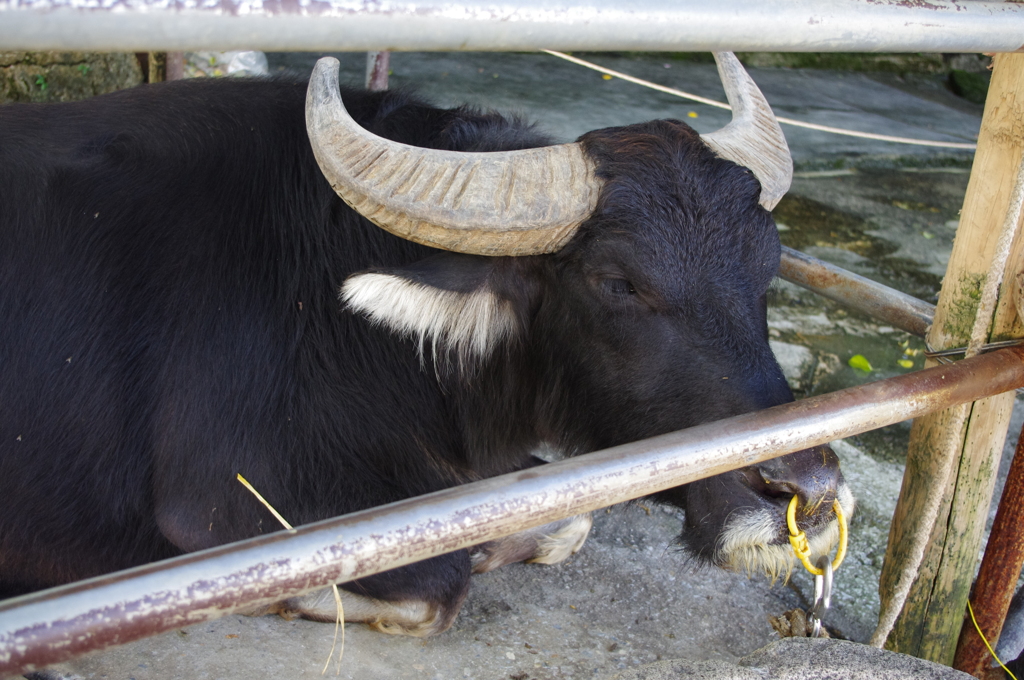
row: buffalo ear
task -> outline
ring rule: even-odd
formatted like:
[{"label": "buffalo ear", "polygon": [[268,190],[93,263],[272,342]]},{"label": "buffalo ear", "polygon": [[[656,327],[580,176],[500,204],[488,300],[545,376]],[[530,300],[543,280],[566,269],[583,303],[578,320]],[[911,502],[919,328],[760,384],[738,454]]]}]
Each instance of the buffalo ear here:
[{"label": "buffalo ear", "polygon": [[498,294],[494,281],[500,262],[505,259],[443,252],[404,267],[374,269],[349,276],[342,286],[339,296],[348,308],[367,317],[370,321],[418,341],[421,358],[426,345],[430,346],[435,360],[441,352],[454,351],[462,364],[487,358],[499,345],[519,334],[520,326],[512,301]]}]

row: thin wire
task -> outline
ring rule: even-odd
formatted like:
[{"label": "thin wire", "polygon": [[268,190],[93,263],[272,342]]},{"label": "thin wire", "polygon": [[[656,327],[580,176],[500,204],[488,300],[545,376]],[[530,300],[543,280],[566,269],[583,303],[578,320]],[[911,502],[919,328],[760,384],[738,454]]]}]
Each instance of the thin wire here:
[{"label": "thin wire", "polygon": [[980,627],[976,620],[970,600],[967,600],[967,607],[972,621],[978,634],[994,660],[999,664],[1012,680],[1017,680],[1016,676],[1010,671],[996,654]]},{"label": "thin wire", "polygon": [[[960,347],[941,350],[933,350],[929,348],[923,353],[927,358],[937,360],[941,362],[941,359],[952,356],[965,355],[969,347]],[[1024,338],[982,344],[977,349],[978,353],[982,353],[999,349],[1018,346],[1024,344]]]},{"label": "thin wire", "polygon": [[[820,125],[783,117],[776,116],[777,121],[782,124],[841,135],[874,140],[923,146],[969,150],[977,150],[977,144],[934,141],[862,132]],[[542,52],[620,79],[665,93],[695,101],[710,106],[731,111],[730,105],[673,88],[664,86],[609,69],[561,52],[543,49]]]}]

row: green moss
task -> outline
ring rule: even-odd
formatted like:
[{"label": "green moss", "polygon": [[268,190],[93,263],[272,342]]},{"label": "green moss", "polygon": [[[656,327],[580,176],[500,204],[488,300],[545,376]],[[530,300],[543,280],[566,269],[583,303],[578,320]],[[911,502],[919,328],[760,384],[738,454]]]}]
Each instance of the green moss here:
[{"label": "green moss", "polygon": [[25,52],[0,52],[0,102],[44,102],[77,100],[137,85],[142,82],[142,72],[133,54],[123,53],[92,53],[58,52],[31,53]]},{"label": "green moss", "polygon": [[943,326],[943,331],[953,344],[966,344],[970,338],[981,297],[981,290],[986,278],[985,274],[962,274],[955,288],[951,293],[950,311],[946,317]]},{"label": "green moss", "polygon": [[949,75],[949,84],[954,93],[972,102],[979,104],[984,104],[987,94],[989,83],[989,78],[987,74],[973,73],[957,69],[952,69]]}]

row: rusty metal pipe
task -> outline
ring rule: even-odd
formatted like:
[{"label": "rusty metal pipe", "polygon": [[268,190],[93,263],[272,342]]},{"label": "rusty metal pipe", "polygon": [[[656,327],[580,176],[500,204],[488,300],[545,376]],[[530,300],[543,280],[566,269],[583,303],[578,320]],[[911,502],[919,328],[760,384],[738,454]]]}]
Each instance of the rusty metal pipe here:
[{"label": "rusty metal pipe", "polygon": [[[979,626],[994,648],[998,640],[1024,561],[1024,430],[1022,430],[1003,490],[997,512],[971,597],[971,604]],[[979,678],[987,677],[992,657],[967,616],[961,631],[953,667]]]},{"label": "rusty metal pipe", "polygon": [[384,51],[371,51],[367,53],[367,63],[365,83],[365,89],[372,91],[384,91],[388,89],[390,62],[390,52]]},{"label": "rusty metal pipe", "polygon": [[175,52],[166,52],[165,73],[165,80],[169,81],[185,79],[185,63],[184,52],[179,51]]},{"label": "rusty metal pipe", "polygon": [[0,605],[0,676],[36,669],[91,651],[203,621],[338,582],[344,582],[465,547],[568,516],[592,510],[937,410],[1024,386],[1024,349],[1014,348],[700,426],[301,527],[13,599]]},{"label": "rusty metal pipe", "polygon": [[923,337],[934,318],[935,306],[871,280],[790,248],[784,246],[779,272],[780,277],[912,334]]}]

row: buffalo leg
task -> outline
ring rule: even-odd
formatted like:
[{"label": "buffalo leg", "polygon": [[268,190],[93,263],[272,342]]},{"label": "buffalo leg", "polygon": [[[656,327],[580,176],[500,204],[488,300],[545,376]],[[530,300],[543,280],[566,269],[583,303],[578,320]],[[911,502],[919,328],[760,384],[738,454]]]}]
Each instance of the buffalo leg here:
[{"label": "buffalo leg", "polygon": [[[343,584],[339,588],[342,599],[345,621],[365,623],[384,633],[424,637],[440,633],[451,626],[467,595],[471,570],[469,555],[465,549]],[[287,619],[300,617],[315,621],[334,622],[337,616],[336,603],[331,588],[324,588],[301,596],[290,598],[267,607],[245,612],[250,615],[278,614]]]},{"label": "buffalo leg", "polygon": [[[580,549],[588,536],[592,523],[591,515],[587,513],[542,525],[469,548],[473,573],[484,573],[514,562],[549,564],[561,562]],[[520,469],[543,466],[548,462],[537,456],[531,456]]]},{"label": "buffalo leg", "polygon": [[589,513],[560,520],[475,546],[469,550],[473,573],[484,573],[510,563],[524,561],[533,563],[552,564],[562,561],[579,550],[585,541],[593,522]]},{"label": "buffalo leg", "polygon": [[[487,572],[509,563],[523,561],[546,564],[558,563],[579,550],[586,538],[592,523],[590,515],[586,514],[557,521],[476,546],[340,585],[345,621],[365,623],[384,633],[425,637],[443,632],[451,626],[467,595],[470,574]],[[250,615],[278,614],[287,619],[300,617],[315,621],[334,622],[337,616],[336,603],[331,588],[323,588],[310,593],[246,612]]]}]

